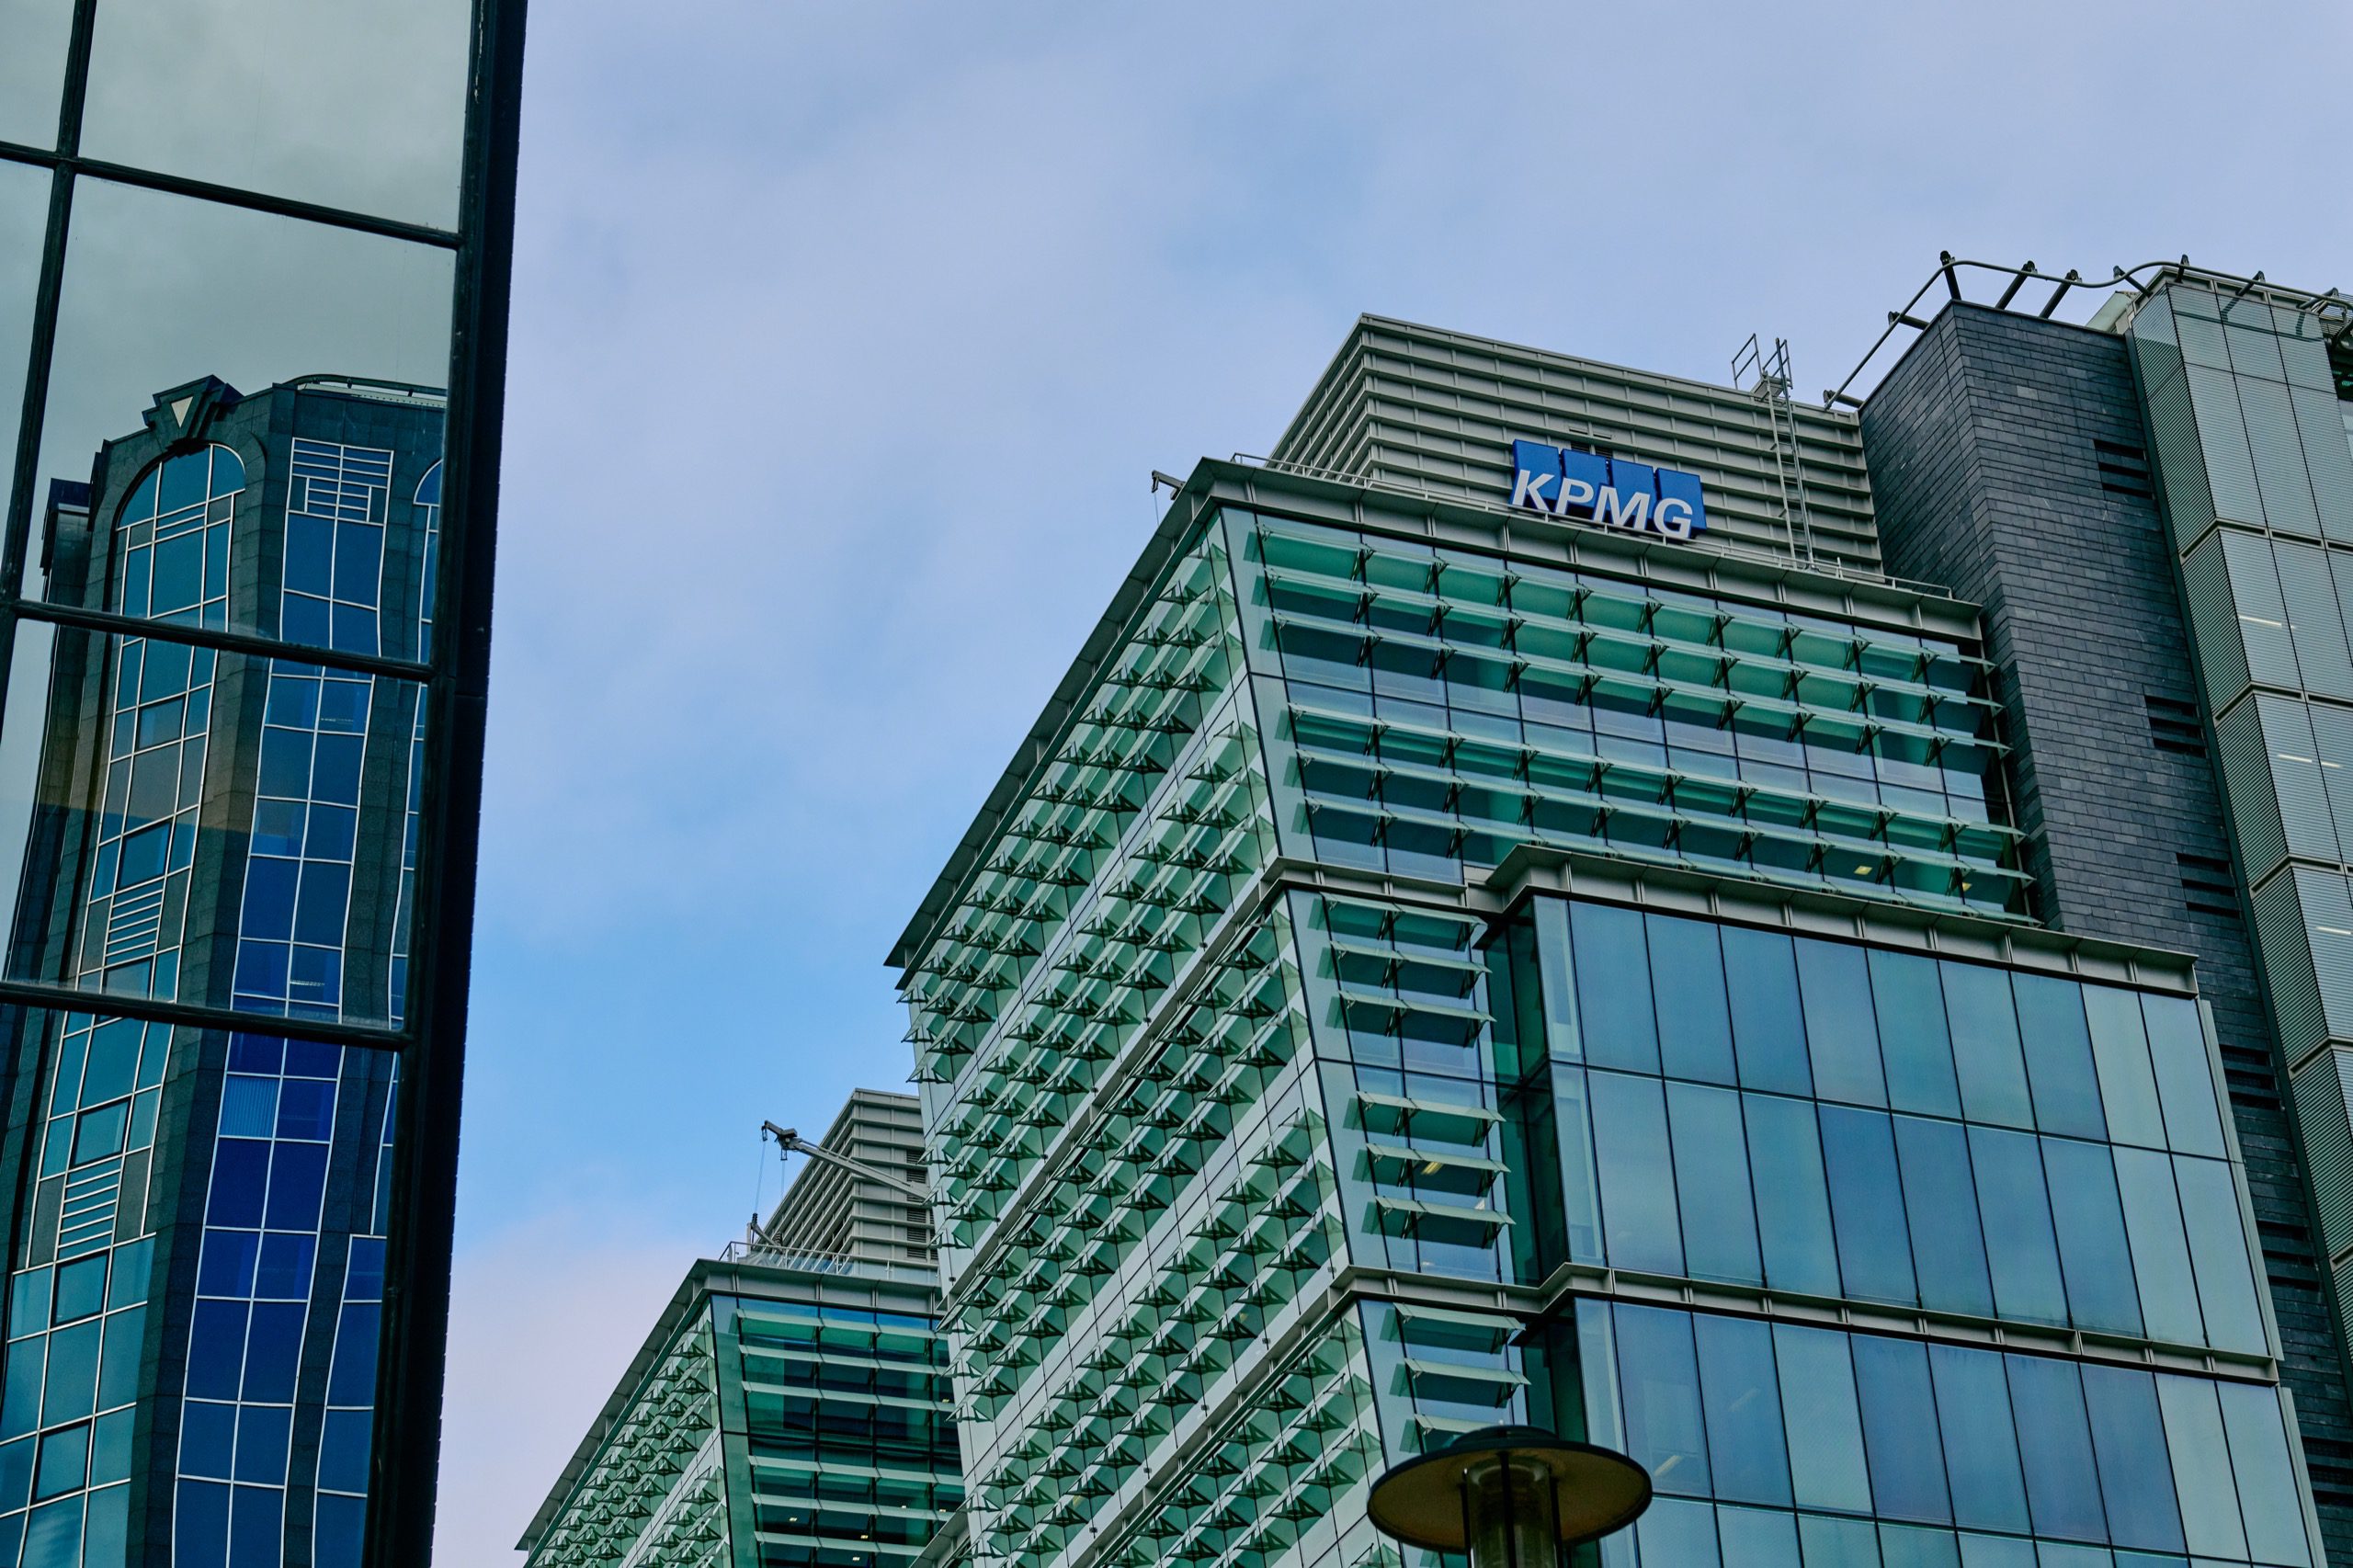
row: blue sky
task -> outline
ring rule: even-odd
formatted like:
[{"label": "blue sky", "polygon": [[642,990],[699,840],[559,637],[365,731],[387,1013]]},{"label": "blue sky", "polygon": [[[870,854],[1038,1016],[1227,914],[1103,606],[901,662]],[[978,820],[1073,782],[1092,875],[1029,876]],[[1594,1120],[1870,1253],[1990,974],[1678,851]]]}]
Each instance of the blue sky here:
[{"label": "blue sky", "polygon": [[1836,383],[1929,272],[1938,251],[2090,273],[2174,255],[2313,287],[2353,281],[2341,102],[2353,17],[2341,5],[1954,6],[1405,4],[1404,0],[1084,6],[565,0],[534,9],[528,80],[493,710],[439,1557],[459,1568],[516,1562],[508,1549],[692,1257],[722,1244],[779,1185],[758,1121],[823,1125],[852,1085],[900,1086],[910,1062],[883,955],[1151,529],[1148,472],[1271,445],[1358,312],[1371,311],[1714,381],[1751,331],[1790,338],[1802,390]]}]

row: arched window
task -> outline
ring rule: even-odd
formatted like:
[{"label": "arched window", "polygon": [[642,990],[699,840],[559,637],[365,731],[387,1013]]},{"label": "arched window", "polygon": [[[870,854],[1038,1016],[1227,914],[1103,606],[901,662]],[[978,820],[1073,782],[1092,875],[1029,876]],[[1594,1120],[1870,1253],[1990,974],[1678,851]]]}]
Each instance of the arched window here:
[{"label": "arched window", "polygon": [[229,553],[236,497],[247,485],[245,468],[236,452],[216,444],[165,459],[146,472],[116,520],[118,563],[111,586],[116,608],[128,615],[222,629],[227,624]]}]

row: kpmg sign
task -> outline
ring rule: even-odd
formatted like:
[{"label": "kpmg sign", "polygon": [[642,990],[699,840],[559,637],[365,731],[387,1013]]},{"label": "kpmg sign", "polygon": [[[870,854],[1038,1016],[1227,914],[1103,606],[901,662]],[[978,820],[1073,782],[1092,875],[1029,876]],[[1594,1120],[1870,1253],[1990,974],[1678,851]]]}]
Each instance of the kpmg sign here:
[{"label": "kpmg sign", "polygon": [[1671,540],[1687,540],[1706,527],[1701,482],[1695,474],[1519,439],[1513,441],[1514,485],[1510,504],[1551,516],[1640,532],[1648,531]]}]

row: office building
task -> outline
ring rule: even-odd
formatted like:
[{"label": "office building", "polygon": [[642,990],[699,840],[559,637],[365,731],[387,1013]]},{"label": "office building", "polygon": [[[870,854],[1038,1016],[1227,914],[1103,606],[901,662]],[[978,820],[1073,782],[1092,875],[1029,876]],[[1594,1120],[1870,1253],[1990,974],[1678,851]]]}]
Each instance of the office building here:
[{"label": "office building", "polygon": [[[183,28],[142,28],[119,6],[12,7],[0,115],[0,886],[8,920],[0,992],[0,1180],[10,1212],[0,1306],[0,1561],[17,1568],[347,1568],[427,1562],[433,1536],[483,744],[524,4],[483,0],[370,16],[301,6],[265,18],[233,5]],[[248,49],[194,46],[266,34],[268,71]]]},{"label": "office building", "polygon": [[[1045,1565],[1401,1562],[1363,1514],[1371,1478],[1472,1426],[1523,1420],[1631,1452],[1659,1493],[1639,1526],[1602,1545],[1608,1564],[2080,1565],[2353,1562],[2337,1494],[2311,1483],[2342,1433],[2344,1343],[2325,1265],[2328,1119],[2282,1115],[2284,1073],[2333,1074],[2331,962],[2266,950],[2282,865],[2306,909],[2328,898],[2324,779],[2289,808],[2303,837],[2247,851],[2236,711],[2254,664],[2226,649],[2269,599],[2220,611],[2202,549],[2262,523],[2170,498],[2190,460],[2175,455],[2158,323],[2215,280],[2177,267],[2136,274],[2090,326],[2045,319],[2049,282],[1943,311],[1870,395],[1799,404],[1780,350],[1748,353],[1740,387],[1718,387],[1366,317],[1267,460],[1199,463],[892,953],[908,1002],[934,1180],[973,1562]],[[2282,371],[2233,407],[2290,408],[2305,449],[2306,510],[2344,463],[2345,424],[2311,363],[2340,320],[2325,300],[2258,290]],[[2257,937],[2228,945],[2244,872]],[[2168,645],[2217,665],[2194,687]]]},{"label": "office building", "polygon": [[[745,1240],[692,1267],[518,1544],[533,1568],[618,1563],[629,1568],[905,1568],[927,1547],[962,1499],[944,1346],[936,1329],[937,1278],[926,1218],[892,1187],[854,1168],[817,1159],[802,1169],[777,1208]],[[856,1090],[820,1145],[884,1176],[921,1180],[919,1105],[911,1096]]]}]

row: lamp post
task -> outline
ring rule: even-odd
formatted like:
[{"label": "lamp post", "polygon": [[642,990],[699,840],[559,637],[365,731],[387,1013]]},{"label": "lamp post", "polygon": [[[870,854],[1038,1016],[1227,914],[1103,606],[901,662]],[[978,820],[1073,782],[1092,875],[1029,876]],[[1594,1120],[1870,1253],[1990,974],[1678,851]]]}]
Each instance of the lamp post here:
[{"label": "lamp post", "polygon": [[1404,1462],[1385,1472],[1373,1485],[1368,1508],[1374,1526],[1402,1542],[1435,1551],[1469,1553],[1472,1568],[1556,1568],[1567,1549],[1621,1528],[1647,1508],[1653,1494],[1649,1475],[1635,1460],[1608,1449],[1563,1439],[1535,1426],[1498,1426],[1469,1432],[1442,1449]]}]

